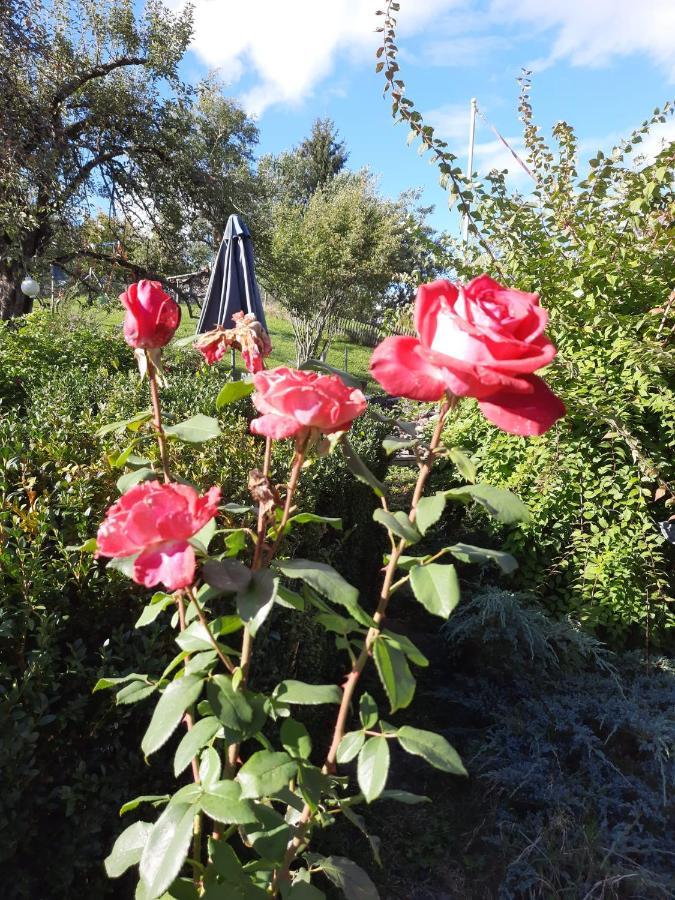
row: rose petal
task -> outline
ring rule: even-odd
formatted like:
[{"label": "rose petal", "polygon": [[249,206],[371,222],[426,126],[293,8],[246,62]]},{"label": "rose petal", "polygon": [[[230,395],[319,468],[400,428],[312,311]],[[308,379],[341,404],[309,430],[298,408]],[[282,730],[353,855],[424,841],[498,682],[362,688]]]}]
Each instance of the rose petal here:
[{"label": "rose petal", "polygon": [[296,419],[290,416],[285,416],[270,414],[266,414],[252,420],[250,424],[250,429],[253,434],[261,435],[275,439],[284,439],[292,436],[299,432],[304,427]]},{"label": "rose petal", "polygon": [[133,580],[137,583],[149,588],[162,582],[169,591],[173,591],[190,585],[194,579],[196,564],[195,554],[192,546],[185,541],[175,541],[160,544],[141,553],[134,562]]},{"label": "rose petal", "polygon": [[532,385],[532,392],[527,394],[504,391],[493,394],[490,398],[479,402],[479,407],[488,420],[504,431],[523,436],[541,435],[548,431],[556,421],[565,415],[566,410],[564,404],[550,389],[542,379],[534,375],[527,375],[522,378]]},{"label": "rose petal", "polygon": [[448,388],[443,376],[443,370],[435,366],[427,359],[425,349],[417,338],[402,336],[386,338],[373,352],[370,365],[370,373],[390,395],[423,401],[432,401],[440,399]]}]

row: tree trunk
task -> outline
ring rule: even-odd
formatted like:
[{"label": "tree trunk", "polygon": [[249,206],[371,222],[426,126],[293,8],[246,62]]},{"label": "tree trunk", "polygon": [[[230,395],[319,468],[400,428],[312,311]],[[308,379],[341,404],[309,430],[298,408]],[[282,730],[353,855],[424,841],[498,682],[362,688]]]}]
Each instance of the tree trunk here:
[{"label": "tree trunk", "polygon": [[2,260],[0,264],[0,320],[7,320],[30,312],[32,308],[32,300],[22,293],[20,286],[23,274],[23,267],[17,262]]}]

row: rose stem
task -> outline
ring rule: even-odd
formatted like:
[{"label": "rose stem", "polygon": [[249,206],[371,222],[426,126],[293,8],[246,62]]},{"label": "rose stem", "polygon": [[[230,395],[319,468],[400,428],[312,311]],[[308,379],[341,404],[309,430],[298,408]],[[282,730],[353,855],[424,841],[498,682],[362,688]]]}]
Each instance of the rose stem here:
[{"label": "rose stem", "polygon": [[159,447],[162,469],[165,482],[170,482],[169,466],[167,449],[166,444],[166,438],[162,423],[161,410],[155,365],[148,355],[148,375],[153,413],[153,422]]},{"label": "rose stem", "polygon": [[[292,465],[290,478],[288,483],[283,513],[279,528],[279,535],[267,556],[267,564],[271,559],[279,546],[284,527],[287,523],[292,505],[293,497],[297,486],[305,455],[307,439],[304,439],[296,449]],[[259,570],[262,565],[267,516],[261,503],[259,508],[257,538],[252,567],[254,571]],[[246,685],[250,671],[250,666],[253,644],[253,640],[250,630],[246,626],[242,642],[241,667],[242,673],[241,686]],[[228,753],[228,766],[230,771],[235,770],[240,744],[231,744]],[[268,478],[271,458],[271,439],[267,437],[263,473]]]},{"label": "rose stem", "polygon": [[222,651],[209,628],[205,615],[197,599],[196,593],[192,587],[188,587],[186,590],[195,608],[200,622],[206,630],[209,639],[215,651],[227,670],[231,673],[234,671],[235,667],[232,662]]},{"label": "rose stem", "polygon": [[[377,609],[373,616],[376,626],[369,629],[364,645],[343,687],[343,694],[336,722],[332,742],[323,767],[325,773],[334,772],[338,745],[343,737],[350,706],[359,679],[369,657],[373,643],[379,634],[379,627],[385,617],[390,595],[390,591],[398,560],[406,545],[406,541],[402,538],[392,551],[386,570]],[[415,521],[417,506],[422,495],[436,456],[435,452],[439,444],[443,428],[448,412],[455,407],[458,399],[454,397],[444,400],[441,406],[438,420],[430,443],[428,456],[421,465],[411,504],[409,519],[411,523]],[[296,828],[296,833],[287,850],[282,868],[275,874],[274,887],[281,881],[287,881],[289,877],[289,868],[304,841],[305,831],[311,815],[310,807],[306,804]]]},{"label": "rose stem", "polygon": [[[193,856],[196,861],[201,863],[201,857],[202,845],[201,847],[202,827],[201,812],[195,815],[193,826]],[[180,630],[181,632],[185,631],[186,624],[185,609],[185,602],[182,592],[178,592],[176,601],[178,607]],[[197,758],[193,756],[191,763],[193,778],[195,784],[200,784],[199,767]],[[194,719],[191,707],[185,712],[184,719],[188,733],[191,731],[194,725]],[[193,866],[193,880],[195,884],[198,884],[200,877],[198,866]],[[187,664],[187,657],[185,661]]]}]

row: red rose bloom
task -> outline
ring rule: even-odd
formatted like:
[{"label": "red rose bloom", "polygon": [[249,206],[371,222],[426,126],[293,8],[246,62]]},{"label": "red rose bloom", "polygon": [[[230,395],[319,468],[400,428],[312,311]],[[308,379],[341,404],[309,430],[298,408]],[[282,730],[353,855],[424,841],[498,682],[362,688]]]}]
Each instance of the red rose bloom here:
[{"label": "red rose bloom", "polygon": [[314,428],[325,434],[347,430],[354,419],[364,411],[367,404],[361,390],[348,388],[338,376],[322,375],[313,371],[302,371],[280,367],[272,370],[259,372],[252,380],[256,390],[252,396],[253,403],[262,415],[251,422],[251,432],[278,439],[301,435]]},{"label": "red rose bloom", "polygon": [[180,306],[168,295],[164,292],[159,282],[142,280],[132,285],[119,297],[126,310],[124,321],[124,336],[127,343],[133,348],[150,349],[163,347],[170,341],[179,325],[181,316]]},{"label": "red rose bloom", "polygon": [[216,515],[221,490],[214,486],[202,497],[191,486],[173,483],[166,484],[155,481],[147,481],[134,486],[109,508],[97,534],[97,555],[118,558],[138,555],[134,562],[133,581],[150,588],[162,582],[170,592],[193,583],[196,563],[195,554],[188,540]]},{"label": "red rose bloom", "polygon": [[415,324],[419,337],[391,337],[384,340],[372,354],[370,372],[391,395],[426,401],[439,400],[445,393],[476,398],[485,417],[504,431],[521,435],[539,435],[547,431],[566,412],[563,403],[534,372],[551,362],[558,351],[543,333],[549,316],[539,304],[538,296],[502,286],[483,274],[464,287],[442,280],[419,286],[415,309]]}]

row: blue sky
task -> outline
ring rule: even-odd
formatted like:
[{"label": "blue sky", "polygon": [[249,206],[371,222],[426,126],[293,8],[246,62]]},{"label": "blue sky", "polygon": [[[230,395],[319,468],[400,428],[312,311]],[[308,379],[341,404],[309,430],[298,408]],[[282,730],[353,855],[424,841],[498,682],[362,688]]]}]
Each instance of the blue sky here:
[{"label": "blue sky", "polygon": [[[470,97],[475,96],[483,112],[518,151],[522,146],[517,110],[518,86],[515,79],[523,65],[534,69],[533,98],[536,118],[548,134],[555,121],[564,119],[574,126],[581,141],[581,156],[609,147],[675,93],[675,0],[499,0],[400,0],[398,40],[400,63],[408,94],[459,156],[465,160]],[[375,34],[377,0],[197,0],[195,42],[184,63],[183,74],[192,81],[212,70],[218,71],[228,93],[238,98],[258,120],[261,134],[260,152],[280,152],[302,141],[316,116],[333,118],[349,148],[351,168],[367,166],[379,175],[382,193],[393,196],[410,187],[424,188],[423,203],[436,205],[433,224],[456,231],[456,218],[448,212],[436,169],[407,145],[405,128],[393,125],[388,102],[382,99],[382,76],[374,74],[374,55],[379,36]],[[476,167],[482,174],[494,167],[508,167],[513,184],[526,190],[527,178],[487,126],[479,119],[476,137]],[[652,154],[664,139],[675,140],[675,124],[671,120],[643,149]]]}]

